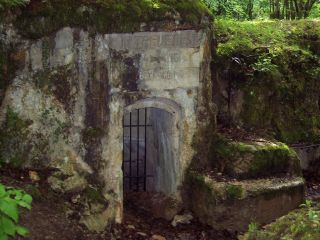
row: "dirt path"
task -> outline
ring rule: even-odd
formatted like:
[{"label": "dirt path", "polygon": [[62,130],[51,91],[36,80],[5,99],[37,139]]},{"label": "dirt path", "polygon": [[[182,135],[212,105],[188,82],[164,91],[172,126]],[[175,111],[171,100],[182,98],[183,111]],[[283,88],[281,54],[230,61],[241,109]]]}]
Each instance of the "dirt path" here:
[{"label": "dirt path", "polygon": [[[155,238],[161,240],[232,240],[237,238],[235,236],[225,231],[216,231],[209,227],[205,226],[194,220],[189,225],[179,225],[176,227],[171,226],[170,222],[163,220],[154,218],[142,210],[137,209],[128,202],[125,206],[125,216],[124,223],[111,229],[106,229],[105,232],[97,234],[88,232],[85,227],[78,223],[78,218],[76,214],[70,214],[69,206],[71,204],[65,196],[60,195],[51,191],[46,181],[46,176],[49,174],[45,172],[39,174],[41,180],[35,183],[30,179],[28,171],[21,171],[8,168],[0,168],[0,182],[9,186],[21,188],[34,196],[34,199],[31,211],[22,210],[21,214],[20,225],[27,227],[30,231],[29,236],[24,240],[117,240],[125,240],[129,239],[136,240],[143,240]],[[22,238],[17,237],[16,239],[22,240]]]},{"label": "dirt path", "polygon": [[[97,234],[87,231],[86,228],[78,223],[78,218],[73,214],[69,214],[69,207],[71,203],[65,197],[51,191],[50,190],[46,181],[46,173],[41,173],[40,177],[42,180],[36,183],[32,182],[29,176],[28,172],[9,169],[0,169],[0,182],[7,185],[24,189],[35,197],[33,202],[31,211],[22,211],[20,224],[27,227],[30,231],[30,235],[24,239],[31,240],[122,240],[143,240],[152,239],[152,236],[157,236],[159,240],[233,240],[237,239],[235,235],[225,231],[217,231],[194,220],[189,225],[179,225],[176,227],[171,226],[170,222],[163,220],[154,218],[144,210],[138,209],[128,202],[125,205],[125,216],[124,223],[116,226],[112,229],[107,229],[105,232]],[[305,173],[307,181],[307,186],[306,197],[311,198],[315,198],[320,197],[320,178],[313,175]],[[20,237],[15,239],[23,240]]]}]

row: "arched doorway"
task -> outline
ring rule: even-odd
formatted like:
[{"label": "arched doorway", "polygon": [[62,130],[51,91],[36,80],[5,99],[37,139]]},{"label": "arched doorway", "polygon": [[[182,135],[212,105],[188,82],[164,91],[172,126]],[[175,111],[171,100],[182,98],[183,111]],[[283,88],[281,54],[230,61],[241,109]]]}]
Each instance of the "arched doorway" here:
[{"label": "arched doorway", "polygon": [[176,103],[167,99],[151,98],[136,102],[136,103],[127,107],[125,112],[123,125],[124,127],[124,134],[123,143],[124,147],[123,156],[123,174],[124,178],[123,182],[124,192],[155,192],[162,193],[166,195],[172,195],[176,192],[177,178],[179,163],[178,159],[179,151],[179,134],[178,130],[179,126],[179,115],[180,109]]}]

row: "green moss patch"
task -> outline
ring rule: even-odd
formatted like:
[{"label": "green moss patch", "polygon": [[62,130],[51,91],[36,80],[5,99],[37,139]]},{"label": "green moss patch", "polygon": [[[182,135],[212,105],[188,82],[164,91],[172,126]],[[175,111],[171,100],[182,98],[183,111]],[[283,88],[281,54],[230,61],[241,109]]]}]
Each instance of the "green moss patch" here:
[{"label": "green moss patch", "polygon": [[243,195],[243,190],[241,186],[237,185],[227,185],[226,188],[226,192],[229,199],[241,199]]},{"label": "green moss patch", "polygon": [[37,38],[44,36],[61,28],[67,26],[79,27],[103,33],[112,32],[130,32],[139,31],[141,23],[146,23],[181,20],[182,24],[189,24],[193,26],[199,26],[203,17],[210,14],[203,3],[199,0],[134,0],[130,1],[124,0],[67,0],[58,0],[38,1],[32,0],[28,6],[22,9],[22,13],[17,18],[15,22],[16,27],[21,30],[21,34],[30,37]]}]

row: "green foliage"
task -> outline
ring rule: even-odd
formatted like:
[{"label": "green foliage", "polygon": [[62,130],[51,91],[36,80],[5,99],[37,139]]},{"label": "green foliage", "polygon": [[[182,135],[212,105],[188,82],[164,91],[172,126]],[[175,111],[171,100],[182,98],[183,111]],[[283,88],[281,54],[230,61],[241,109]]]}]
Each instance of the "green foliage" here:
[{"label": "green foliage", "polygon": [[15,7],[22,6],[23,6],[29,3],[29,0],[0,0],[0,10],[2,9]]},{"label": "green foliage", "polygon": [[268,72],[272,72],[277,70],[277,65],[276,65],[272,63],[272,58],[270,56],[264,55],[260,55],[262,56],[259,56],[256,62],[251,65],[254,71],[267,73]]},{"label": "green foliage", "polygon": [[[300,0],[234,0],[203,0],[207,5],[213,13],[213,14],[219,18],[230,19],[244,20],[261,19],[271,18],[276,19],[299,19],[308,17],[313,18],[319,17],[320,11],[319,13],[320,1]],[[297,5],[296,7],[292,6],[296,3]]]},{"label": "green foliage", "polygon": [[246,1],[236,0],[231,0],[227,1],[223,0],[204,0],[204,1],[208,6],[211,10],[215,16],[222,16],[226,18],[235,19],[246,19],[248,18],[247,11],[247,3]]},{"label": "green foliage", "polygon": [[25,236],[28,234],[28,230],[23,227],[18,225],[19,217],[19,212],[18,207],[26,208],[30,210],[31,209],[32,197],[21,190],[16,189],[7,187],[0,183],[0,239],[5,240],[9,237],[15,237],[18,233],[18,235]]},{"label": "green foliage", "polygon": [[254,223],[250,223],[248,227],[248,233],[249,239],[254,239],[256,237],[258,229],[258,224],[253,222]]},{"label": "green foliage", "polygon": [[301,208],[292,212],[285,216],[279,219],[275,222],[269,225],[263,230],[259,230],[254,224],[250,224],[248,233],[244,236],[238,239],[245,240],[277,240],[281,239],[286,240],[312,240],[320,238],[320,207],[319,203],[315,203],[309,200],[306,200],[306,203],[301,205]]},{"label": "green foliage", "polygon": [[316,18],[320,18],[320,5],[319,3],[314,6],[314,7],[310,12],[309,18],[312,19]]}]

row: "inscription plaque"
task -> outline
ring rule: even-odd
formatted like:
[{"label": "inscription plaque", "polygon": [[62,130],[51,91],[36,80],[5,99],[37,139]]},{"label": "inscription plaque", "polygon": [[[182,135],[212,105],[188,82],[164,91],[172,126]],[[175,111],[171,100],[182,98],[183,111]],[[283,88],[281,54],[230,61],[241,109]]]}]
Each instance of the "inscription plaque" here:
[{"label": "inscription plaque", "polygon": [[158,48],[195,48],[200,46],[201,36],[202,38],[202,32],[197,32],[193,30],[186,30],[188,31],[166,32],[140,33],[128,34],[108,34],[104,36],[110,48],[117,50],[144,50]]}]

